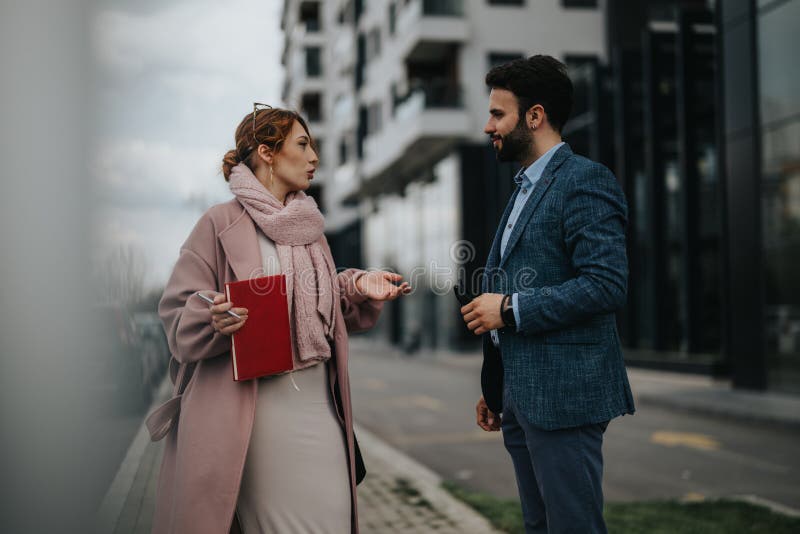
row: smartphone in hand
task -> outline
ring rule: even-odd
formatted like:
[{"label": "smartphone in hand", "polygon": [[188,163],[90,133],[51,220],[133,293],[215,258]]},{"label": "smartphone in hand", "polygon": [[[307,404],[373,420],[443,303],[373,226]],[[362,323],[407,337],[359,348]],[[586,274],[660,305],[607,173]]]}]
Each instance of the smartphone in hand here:
[{"label": "smartphone in hand", "polygon": [[458,283],[454,285],[453,290],[455,295],[461,306],[464,306],[473,300],[477,295],[473,293],[464,281],[463,277],[459,277]]}]

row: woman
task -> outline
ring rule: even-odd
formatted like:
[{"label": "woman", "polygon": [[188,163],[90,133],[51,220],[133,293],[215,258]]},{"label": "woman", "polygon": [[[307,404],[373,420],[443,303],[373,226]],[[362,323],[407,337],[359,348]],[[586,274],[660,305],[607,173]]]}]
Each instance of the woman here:
[{"label": "woman", "polygon": [[[384,301],[397,298],[411,290],[398,274],[350,269],[337,274],[323,231],[324,220],[313,199],[305,195],[319,161],[305,120],[291,110],[253,108],[236,129],[236,147],[224,156],[222,170],[235,199],[210,208],[200,219],[183,246],[158,308],[171,348],[173,378],[192,374],[181,397],[172,400],[179,409],[179,421],[168,430],[159,482],[153,533],[224,533],[241,529],[245,534],[306,532],[335,533],[358,532],[354,468],[356,464],[347,362],[347,332],[372,327]],[[286,274],[294,366],[289,374],[236,382],[232,378],[229,338],[247,322],[247,310],[225,300],[224,283],[280,273]],[[198,291],[214,299],[212,307],[194,294]],[[240,320],[228,315],[228,309],[238,313]]]}]

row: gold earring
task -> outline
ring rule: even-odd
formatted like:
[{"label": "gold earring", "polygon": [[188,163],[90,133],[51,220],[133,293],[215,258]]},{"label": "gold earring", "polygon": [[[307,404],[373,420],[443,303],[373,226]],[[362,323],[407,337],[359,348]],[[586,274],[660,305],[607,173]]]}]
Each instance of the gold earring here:
[{"label": "gold earring", "polygon": [[274,186],[273,173],[273,169],[271,165],[270,168],[270,185],[271,187]]}]

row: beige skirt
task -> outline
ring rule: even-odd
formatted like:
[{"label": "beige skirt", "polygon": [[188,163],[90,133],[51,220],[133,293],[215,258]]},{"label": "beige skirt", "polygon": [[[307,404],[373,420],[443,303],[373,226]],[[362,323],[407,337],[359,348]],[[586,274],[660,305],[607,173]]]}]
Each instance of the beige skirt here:
[{"label": "beige skirt", "polygon": [[237,515],[244,534],[274,533],[278,534],[311,533],[349,534],[351,530],[351,499],[345,437],[337,416],[330,391],[327,363],[320,364],[288,374],[259,379],[255,418],[237,504]]}]

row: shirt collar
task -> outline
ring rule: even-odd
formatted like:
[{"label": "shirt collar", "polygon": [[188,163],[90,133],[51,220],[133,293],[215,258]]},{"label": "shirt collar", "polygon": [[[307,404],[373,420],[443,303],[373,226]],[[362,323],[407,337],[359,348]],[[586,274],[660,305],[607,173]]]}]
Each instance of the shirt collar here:
[{"label": "shirt collar", "polygon": [[533,185],[538,181],[547,165],[560,147],[566,143],[560,142],[554,146],[541,156],[525,169],[520,169],[520,170],[515,177],[514,180],[517,185],[522,185],[523,179],[527,179],[530,184]]}]

